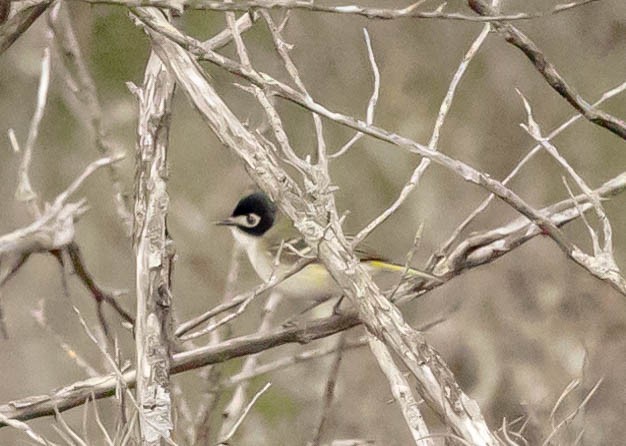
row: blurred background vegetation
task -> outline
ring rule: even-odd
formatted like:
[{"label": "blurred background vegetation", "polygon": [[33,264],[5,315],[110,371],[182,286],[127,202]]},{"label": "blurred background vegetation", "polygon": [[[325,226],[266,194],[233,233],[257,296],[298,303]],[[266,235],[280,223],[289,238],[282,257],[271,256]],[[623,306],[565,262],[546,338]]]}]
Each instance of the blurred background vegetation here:
[{"label": "blurred background vegetation", "polygon": [[[524,435],[534,445],[550,431],[550,410],[572,378],[583,382],[565,402],[559,417],[574,408],[600,377],[606,378],[583,412],[558,440],[571,445],[581,429],[585,430],[582,444],[622,444],[626,429],[622,419],[626,405],[626,304],[623,297],[569,261],[548,238],[537,238],[496,262],[465,274],[404,308],[405,316],[415,327],[442,317],[446,320],[427,332],[428,341],[442,353],[465,390],[479,402],[492,428],[523,415],[529,418]],[[318,102],[349,115],[364,117],[373,82],[362,29],[370,32],[382,83],[375,124],[427,144],[440,103],[461,58],[483,25],[476,23],[439,20],[368,21],[358,17],[293,11],[284,34],[307,87]],[[175,315],[180,322],[221,302],[232,245],[230,234],[210,222],[229,214],[240,195],[254,187],[237,159],[219,144],[180,91],[175,100],[170,147],[170,227],[178,252],[174,281]],[[443,152],[502,179],[534,144],[519,124],[527,119],[516,87],[527,97],[545,134],[573,114],[572,108],[545,83],[525,57],[497,35],[491,35],[471,64],[457,94],[438,146]],[[50,326],[99,371],[107,371],[99,353],[83,332],[62,292],[59,265],[51,255],[35,255],[2,290],[2,309],[10,338],[0,341],[0,402],[42,393],[85,377],[83,370],[61,350],[56,339],[34,321],[31,312],[43,305]],[[71,16],[97,87],[110,137],[128,157],[122,162],[126,192],[132,193],[136,117],[137,105],[125,82],[141,83],[150,47],[145,34],[132,23],[125,8],[70,3]],[[604,0],[558,15],[517,22],[588,102],[594,102],[602,93],[626,80],[626,3],[622,0]],[[0,58],[0,233],[7,233],[32,221],[24,205],[13,200],[20,158],[11,149],[6,133],[10,127],[24,141],[34,109],[42,52],[46,44],[45,17],[41,19]],[[419,224],[424,223],[423,239],[414,264],[419,267],[486,194],[437,166],[432,166],[406,204],[368,239],[368,243],[392,259],[403,261]],[[239,431],[240,445],[305,444],[317,424],[329,362],[328,358],[286,369],[254,381],[275,383]],[[385,380],[366,348],[345,353],[330,421],[332,438],[371,438],[386,446],[408,444],[409,436]],[[351,211],[345,226],[355,232],[393,202],[420,158],[366,137],[331,166],[340,211]],[[68,103],[67,87],[53,67],[52,85],[31,168],[32,185],[44,200],[53,200],[98,154],[83,120]],[[108,175],[99,171],[82,190],[92,209],[78,223],[77,241],[97,282],[110,288],[131,290],[120,302],[128,309],[134,309],[134,255],[116,214]],[[626,142],[588,122],[579,122],[553,141],[589,184],[595,187],[625,170]],[[510,186],[537,208],[566,197],[561,169],[547,154],[539,154]],[[242,120],[254,127],[262,123],[262,113],[249,94],[233,85],[241,81],[215,66],[205,65],[219,93]],[[287,81],[265,26],[259,22],[245,36],[255,67]],[[292,144],[301,153],[313,152],[315,141],[310,114],[291,104],[278,101]],[[224,14],[196,11],[175,20],[176,25],[193,36],[205,39],[225,28]],[[626,268],[626,196],[618,196],[605,204],[613,226],[617,262]],[[517,216],[509,207],[495,201],[469,231],[494,228]],[[96,326],[92,296],[75,280],[69,281],[73,301]],[[503,1],[503,11],[547,10],[559,2],[551,0]],[[203,389],[201,380],[192,372],[175,377],[193,405]],[[352,136],[349,130],[327,122],[324,133],[331,153]],[[262,305],[259,301],[231,328],[236,336],[253,331]],[[131,332],[119,327],[119,317],[106,310],[118,333],[126,358],[134,359]],[[585,227],[576,221],[565,232],[580,245],[590,248]],[[620,95],[601,108],[623,119],[626,115],[626,96]],[[246,290],[259,281],[244,260],[237,290]],[[6,428],[0,430],[0,444],[25,444],[24,437]],[[54,438],[48,418],[32,421],[33,428]],[[284,302],[277,321],[302,308],[302,303]],[[108,426],[113,426],[113,404],[103,401],[99,406]],[[267,359],[303,349],[290,345],[263,355]],[[462,1],[448,1],[448,9],[471,13]],[[68,421],[80,423],[80,409],[67,413]],[[406,6],[409,2],[387,1],[384,6]],[[226,370],[237,370],[238,361],[231,361]],[[235,56],[231,45],[223,53]]]}]

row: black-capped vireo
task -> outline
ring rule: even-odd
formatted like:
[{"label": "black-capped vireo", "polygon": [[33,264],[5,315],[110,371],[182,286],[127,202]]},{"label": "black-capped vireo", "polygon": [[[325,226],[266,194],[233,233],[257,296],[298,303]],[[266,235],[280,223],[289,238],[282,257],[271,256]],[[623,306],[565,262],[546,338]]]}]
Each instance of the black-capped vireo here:
[{"label": "black-capped vireo", "polygon": [[[295,262],[312,254],[311,250],[301,237],[289,238],[290,234],[294,229],[277,223],[277,208],[264,192],[256,192],[242,198],[236,206],[231,216],[215,224],[229,226],[236,242],[244,249],[253,268],[262,280],[267,281],[275,274],[280,274],[292,267]],[[322,301],[341,294],[341,290],[323,265],[316,259],[301,270],[277,285],[277,289],[288,297],[292,297]],[[359,248],[355,251],[362,263],[372,275],[377,276],[383,273],[401,273],[406,270],[407,275],[421,277],[427,280],[440,280],[430,274],[411,268],[407,269],[402,265],[392,263],[373,253]],[[275,263],[280,250],[278,267]]]}]

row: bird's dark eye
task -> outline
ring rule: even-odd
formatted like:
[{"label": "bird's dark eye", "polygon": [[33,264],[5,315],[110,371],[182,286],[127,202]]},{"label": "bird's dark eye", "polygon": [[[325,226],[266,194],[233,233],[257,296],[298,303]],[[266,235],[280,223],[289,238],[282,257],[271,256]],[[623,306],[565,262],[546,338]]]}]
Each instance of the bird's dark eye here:
[{"label": "bird's dark eye", "polygon": [[259,223],[260,219],[261,218],[257,215],[253,213],[252,214],[248,214],[246,217],[246,222],[249,227],[253,227],[257,225]]}]

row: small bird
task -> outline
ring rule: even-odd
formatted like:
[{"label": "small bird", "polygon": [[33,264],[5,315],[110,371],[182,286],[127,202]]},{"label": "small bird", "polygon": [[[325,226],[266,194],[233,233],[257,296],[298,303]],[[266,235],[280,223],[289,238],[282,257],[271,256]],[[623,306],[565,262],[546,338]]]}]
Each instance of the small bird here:
[{"label": "small bird", "polygon": [[[290,228],[277,223],[278,209],[264,192],[256,192],[241,198],[230,217],[214,223],[229,226],[236,242],[244,249],[251,264],[259,277],[265,282],[269,281],[273,274],[280,274],[292,267],[298,260],[312,256],[312,250],[301,237],[289,238]],[[332,297],[341,295],[341,290],[324,266],[315,257],[311,263],[276,286],[277,289],[288,297],[308,299],[320,302]],[[407,275],[421,277],[426,279],[440,281],[436,277],[424,272],[386,261],[380,256],[362,249],[354,250],[361,262],[372,275],[378,276],[382,273],[402,273],[406,270]]]}]

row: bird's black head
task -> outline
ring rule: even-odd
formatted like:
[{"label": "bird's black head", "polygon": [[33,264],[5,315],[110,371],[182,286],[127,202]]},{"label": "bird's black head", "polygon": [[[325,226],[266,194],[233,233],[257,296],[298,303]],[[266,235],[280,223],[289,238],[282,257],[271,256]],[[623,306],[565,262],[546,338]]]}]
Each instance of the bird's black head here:
[{"label": "bird's black head", "polygon": [[219,224],[234,226],[247,233],[254,236],[261,236],[273,226],[276,215],[276,207],[265,193],[261,192],[255,192],[243,198],[239,201],[232,214],[231,217],[218,223]]}]

